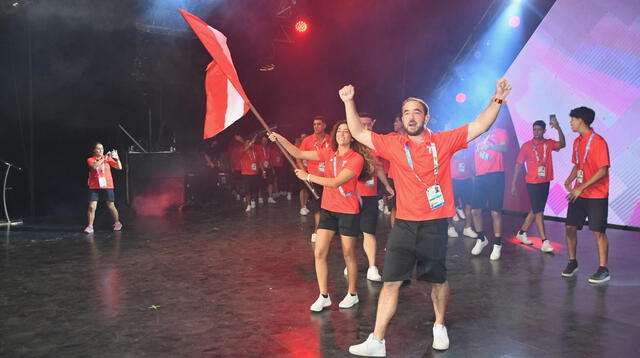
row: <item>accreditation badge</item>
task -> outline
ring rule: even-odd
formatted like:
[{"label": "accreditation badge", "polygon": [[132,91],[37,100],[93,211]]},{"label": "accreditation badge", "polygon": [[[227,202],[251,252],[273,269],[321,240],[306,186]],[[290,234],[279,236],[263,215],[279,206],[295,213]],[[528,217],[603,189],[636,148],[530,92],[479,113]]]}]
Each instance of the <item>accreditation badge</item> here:
[{"label": "accreditation badge", "polygon": [[268,168],[269,167],[269,163],[268,161],[264,161],[263,164],[264,168]]},{"label": "accreditation badge", "polygon": [[251,163],[251,170],[253,171],[257,171],[257,164],[255,163]]},{"label": "accreditation badge", "polygon": [[371,177],[370,179],[365,182],[365,186],[373,186],[375,184],[375,180],[374,177]]},{"label": "accreditation badge", "polygon": [[436,184],[426,189],[427,196],[430,206],[432,210],[440,207],[444,205],[445,201],[444,202],[444,197],[439,184]]},{"label": "accreditation badge", "polygon": [[582,184],[584,179],[584,173],[582,169],[578,169],[577,172],[577,182],[578,184]]},{"label": "accreditation badge", "polygon": [[99,176],[98,179],[98,183],[100,188],[106,188],[107,186],[107,182],[106,177],[102,176]]},{"label": "accreditation badge", "polygon": [[320,162],[318,168],[318,170],[320,174],[324,174],[325,172],[325,162]]},{"label": "accreditation badge", "polygon": [[465,167],[465,163],[459,163],[458,165],[458,169],[459,173],[464,173],[466,169]]},{"label": "accreditation badge", "polygon": [[544,166],[538,166],[538,177],[541,178],[546,178],[546,167]]}]

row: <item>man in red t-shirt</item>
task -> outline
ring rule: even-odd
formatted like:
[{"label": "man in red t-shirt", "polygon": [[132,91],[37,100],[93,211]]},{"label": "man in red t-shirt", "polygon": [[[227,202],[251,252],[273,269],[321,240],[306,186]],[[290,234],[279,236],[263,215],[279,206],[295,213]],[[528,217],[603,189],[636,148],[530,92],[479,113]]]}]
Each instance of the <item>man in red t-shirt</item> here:
[{"label": "man in red t-shirt", "polygon": [[403,281],[411,276],[416,265],[417,279],[432,283],[431,296],[435,313],[433,349],[448,350],[449,340],[444,323],[445,312],[450,290],[447,280],[446,260],[447,242],[447,219],[455,215],[450,163],[452,155],[457,151],[467,147],[467,143],[488,130],[495,121],[502,103],[511,90],[511,86],[505,78],[497,82],[495,95],[488,107],[471,123],[450,131],[434,133],[425,128],[429,118],[428,106],[422,100],[410,97],[402,103],[402,121],[407,135],[400,136],[379,135],[365,129],[360,122],[354,100],[354,89],[351,85],[343,87],[339,93],[344,103],[349,129],[354,138],[390,161],[393,168],[397,199],[397,218],[388,240],[386,249],[383,278],[384,284],[379,297],[375,328],[365,342],[350,347],[349,351],[353,354],[364,356],[386,356],[384,337],[388,325],[397,307],[399,290]]},{"label": "man in red t-shirt", "polygon": [[[323,116],[315,116],[312,123],[314,133],[304,138],[301,143],[299,149],[303,151],[316,151],[323,148],[331,148],[331,138],[325,133],[326,127],[326,123]],[[309,210],[306,206],[300,209],[300,214],[305,215],[313,211],[315,223],[314,230],[310,241],[315,242],[317,228],[320,218],[320,204],[319,200],[312,199]],[[311,160],[307,160],[306,164],[299,160],[299,168],[303,165],[307,167],[308,173],[319,176],[324,176],[325,170],[325,163]],[[319,196],[322,197],[323,186],[317,185],[313,185],[314,189]]]},{"label": "man in red t-shirt", "polygon": [[102,144],[98,142],[94,144],[93,152],[93,156],[87,159],[87,164],[90,169],[88,178],[89,196],[89,202],[87,215],[88,219],[88,225],[83,232],[90,234],[94,233],[93,225],[98,201],[102,195],[114,220],[113,230],[118,231],[122,229],[122,225],[119,219],[119,214],[114,204],[115,199],[114,190],[114,185],[110,168],[121,170],[122,166],[117,151],[113,150],[104,155],[104,148]]},{"label": "man in red t-shirt", "polygon": [[257,198],[261,178],[264,174],[264,170],[262,164],[262,157],[257,145],[255,145],[256,138],[255,137],[245,140],[242,154],[240,162],[241,164],[241,176],[243,185],[243,189],[247,206],[245,211],[248,212],[256,208],[256,196]]},{"label": "man in red t-shirt", "polygon": [[544,224],[544,211],[549,193],[550,183],[553,179],[553,172],[552,151],[558,151],[565,147],[565,138],[554,114],[550,120],[550,126],[558,131],[558,141],[544,138],[546,130],[546,123],[541,120],[533,122],[533,139],[524,143],[521,148],[516,161],[511,188],[511,195],[517,196],[516,185],[521,167],[526,163],[526,185],[531,205],[531,209],[516,236],[523,244],[532,245],[527,235],[527,231],[534,221],[542,239],[541,252],[553,252],[553,247],[547,239]]},{"label": "man in red t-shirt", "polygon": [[505,182],[505,171],[503,161],[503,153],[507,151],[508,136],[506,130],[502,128],[491,128],[493,129],[478,139],[474,153],[474,161],[476,173],[472,197],[472,215],[474,224],[478,237],[472,251],[472,255],[479,255],[484,247],[489,244],[484,232],[482,218],[482,209],[488,207],[491,212],[491,216],[495,240],[490,256],[490,260],[497,260],[501,257],[502,239],[502,216]]},{"label": "man in red t-shirt", "polygon": [[[456,214],[453,218],[453,222],[460,219],[464,220],[463,235],[472,238],[477,238],[478,236],[472,228],[473,220],[471,212],[471,205],[473,185],[472,164],[471,166],[472,156],[469,150],[462,150],[455,153],[451,160],[451,168],[452,182],[454,193],[454,199],[456,202]],[[458,234],[454,226],[450,223],[448,234],[449,237],[458,237]]]},{"label": "man in red t-shirt", "polygon": [[[596,113],[591,109],[586,107],[580,107],[572,110],[570,114],[571,119],[570,123],[572,131],[580,134],[573,142],[572,162],[574,166],[564,184],[566,189],[569,193],[567,197],[569,202],[566,225],[566,239],[569,258],[569,262],[562,273],[563,277],[570,277],[574,275],[578,268],[576,256],[577,238],[577,230],[581,230],[587,217],[588,218],[589,228],[595,235],[599,258],[599,266],[597,271],[587,280],[591,283],[597,284],[609,281],[610,275],[607,267],[608,253],[608,238],[605,232],[608,218],[609,174],[610,160],[607,142],[591,128]],[[570,187],[575,180],[575,186]]]}]

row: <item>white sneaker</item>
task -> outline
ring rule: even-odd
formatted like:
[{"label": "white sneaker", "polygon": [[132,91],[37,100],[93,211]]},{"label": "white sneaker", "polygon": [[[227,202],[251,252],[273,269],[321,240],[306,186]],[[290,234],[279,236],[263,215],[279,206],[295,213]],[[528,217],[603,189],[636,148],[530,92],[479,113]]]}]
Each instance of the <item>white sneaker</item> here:
[{"label": "white sneaker", "polygon": [[316,242],[317,236],[317,234],[316,233],[312,233],[311,238],[311,242]]},{"label": "white sneaker", "polygon": [[247,204],[247,208],[246,206],[245,212],[250,212],[252,208],[250,204],[248,206]]},{"label": "white sneaker", "polygon": [[352,307],[359,302],[358,296],[357,294],[353,296],[349,293],[347,293],[343,300],[339,303],[339,308],[350,308]]},{"label": "white sneaker", "polygon": [[487,246],[488,245],[488,241],[486,237],[485,236],[484,240],[477,239],[475,244],[471,252],[473,256],[474,255],[478,255],[482,252],[483,248]]},{"label": "white sneaker", "polygon": [[323,310],[324,308],[329,306],[331,305],[331,301],[329,296],[326,297],[328,298],[324,298],[321,293],[315,302],[310,306],[310,310],[315,312],[319,312]]},{"label": "white sneaker", "polygon": [[460,219],[465,220],[466,218],[466,216],[463,209],[459,208],[456,208],[456,211]]},{"label": "white sneaker", "polygon": [[241,200],[241,196],[238,194],[236,194],[235,197],[237,201]]},{"label": "white sneaker", "polygon": [[300,209],[300,215],[306,216],[310,211],[305,207],[304,207]]},{"label": "white sneaker", "polygon": [[93,226],[88,226],[84,229],[84,233],[91,234],[95,233],[94,232]]},{"label": "white sneaker", "polygon": [[276,202],[273,197],[269,197],[267,201],[269,204],[275,204]]},{"label": "white sneaker", "polygon": [[453,226],[450,226],[448,229],[448,237],[450,237],[454,238],[459,237],[458,233],[457,232]]},{"label": "white sneaker", "polygon": [[434,326],[432,330],[434,339],[433,342],[432,347],[437,350],[447,350],[449,347],[449,340],[446,327],[443,325]]},{"label": "white sneaker", "polygon": [[381,275],[380,275],[378,270],[376,266],[372,266],[368,268],[367,273],[367,279],[371,281],[380,282],[382,279]]},{"label": "white sneaker", "polygon": [[264,204],[264,200],[261,196],[258,200],[259,205],[260,204]]},{"label": "white sneaker", "polygon": [[290,200],[288,201],[292,200],[292,196],[291,192],[288,192],[287,195],[287,200]]},{"label": "white sneaker", "polygon": [[386,351],[385,340],[378,340],[374,338],[373,333],[371,333],[366,340],[362,343],[355,345],[349,346],[349,352],[354,355],[372,357],[386,357]]},{"label": "white sneaker", "polygon": [[384,209],[384,203],[383,199],[379,199],[378,202],[378,207],[379,211],[383,211]]},{"label": "white sneaker", "polygon": [[496,261],[496,260],[500,259],[501,255],[501,253],[502,245],[495,245],[494,243],[493,248],[493,249],[490,255],[490,260]]},{"label": "white sneaker", "polygon": [[477,238],[478,236],[476,232],[470,227],[467,227],[463,229],[463,235],[472,238]]},{"label": "white sneaker", "polygon": [[344,276],[347,277],[348,275],[348,271],[346,266],[343,271]]},{"label": "white sneaker", "polygon": [[549,240],[547,239],[548,240],[544,240],[542,245],[541,247],[541,251],[546,253],[550,253],[553,252],[554,249]]},{"label": "white sneaker", "polygon": [[386,215],[390,215],[391,212],[390,211],[388,207],[386,206],[385,205],[383,213]]},{"label": "white sneaker", "polygon": [[532,243],[528,238],[528,236],[526,232],[520,234],[519,231],[516,237],[522,244],[528,245],[532,245]]},{"label": "white sneaker", "polygon": [[460,219],[457,214],[452,217],[453,222],[457,222],[461,220]]},{"label": "white sneaker", "polygon": [[256,207],[256,203],[255,200],[251,200],[251,205],[250,203],[251,207],[251,208],[255,208]]}]

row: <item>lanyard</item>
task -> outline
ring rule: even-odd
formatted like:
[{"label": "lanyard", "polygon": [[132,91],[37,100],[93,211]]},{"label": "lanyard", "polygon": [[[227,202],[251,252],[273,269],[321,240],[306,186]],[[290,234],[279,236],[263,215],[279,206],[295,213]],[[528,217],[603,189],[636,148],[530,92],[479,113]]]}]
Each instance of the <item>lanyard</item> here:
[{"label": "lanyard", "polygon": [[270,158],[270,153],[269,155],[266,147],[267,146],[263,146],[263,152],[265,160],[266,161],[268,161]]},{"label": "lanyard", "polygon": [[[337,178],[338,173],[337,172],[337,156],[338,152],[337,151],[334,155],[334,157],[332,160],[333,162],[333,166],[334,178]],[[339,186],[338,188],[340,192],[343,196],[348,198],[349,197],[353,195],[353,192],[345,193],[343,188],[341,187],[343,186]]]},{"label": "lanyard", "polygon": [[[429,145],[433,156],[434,168],[434,173],[436,184],[438,183],[437,177],[439,169],[437,154],[436,146],[434,142],[430,142]],[[405,144],[405,152],[409,165],[413,171],[414,174],[418,181],[422,183],[425,187],[429,187],[417,174],[415,170],[409,148],[408,144]]]},{"label": "lanyard", "polygon": [[[583,166],[585,162],[586,163],[587,156],[590,149],[590,145],[595,134],[595,132],[592,132],[585,149],[584,157],[582,163]],[[579,152],[579,147],[581,143],[582,139],[581,135],[578,145],[577,144],[575,152],[576,160],[577,162],[579,167],[581,167],[580,163]]]},{"label": "lanyard", "polygon": [[326,148],[328,147],[327,136],[328,135],[325,135],[322,141],[323,142],[318,143],[317,139],[317,135],[316,137],[316,141],[314,142],[314,146],[317,148],[322,148],[324,144],[325,149]]},{"label": "lanyard", "polygon": [[248,155],[250,160],[252,163],[256,161],[256,156],[254,148],[252,148],[250,152],[247,152],[247,156]]},{"label": "lanyard", "polygon": [[106,159],[105,159],[100,166],[96,168],[96,171],[99,177],[104,177],[105,175],[105,165]]},{"label": "lanyard", "polygon": [[[533,151],[535,155],[536,159],[536,162],[539,163],[540,161],[540,159],[537,150],[537,145],[534,140],[532,143],[533,147]],[[546,163],[547,153],[547,145],[548,144],[544,143],[543,148],[543,163]]]}]

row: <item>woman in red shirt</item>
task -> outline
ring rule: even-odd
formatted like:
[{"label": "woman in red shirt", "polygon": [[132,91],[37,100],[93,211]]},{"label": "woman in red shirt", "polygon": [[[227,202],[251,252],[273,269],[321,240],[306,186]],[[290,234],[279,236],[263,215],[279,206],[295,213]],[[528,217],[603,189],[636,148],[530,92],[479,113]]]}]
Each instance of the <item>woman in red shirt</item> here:
[{"label": "woman in red shirt", "polygon": [[295,169],[296,174],[299,179],[324,186],[322,197],[320,216],[314,253],[316,273],[320,294],[317,299],[310,307],[311,311],[319,312],[332,304],[328,292],[328,273],[327,258],[331,240],[336,233],[340,234],[343,253],[348,272],[348,292],[339,305],[340,308],[351,308],[359,301],[356,291],[357,268],[355,252],[355,242],[360,233],[359,226],[359,204],[356,188],[358,177],[364,178],[370,176],[374,169],[374,165],[370,157],[368,149],[353,139],[345,121],[341,121],[334,126],[331,134],[332,144],[331,148],[320,148],[314,151],[302,151],[276,132],[269,135],[272,141],[278,140],[291,155],[298,159],[318,161],[324,161],[326,170],[323,176],[312,175],[301,169]]},{"label": "woman in red shirt", "polygon": [[119,220],[119,215],[114,203],[114,186],[110,168],[114,168],[118,170],[122,170],[122,165],[119,159],[117,151],[113,150],[104,155],[104,148],[102,144],[98,142],[93,146],[93,156],[87,159],[87,163],[90,169],[88,179],[89,194],[88,217],[88,225],[83,232],[90,234],[94,233],[93,225],[98,199],[102,196],[114,220],[113,230],[118,231],[122,229],[122,225]]}]

